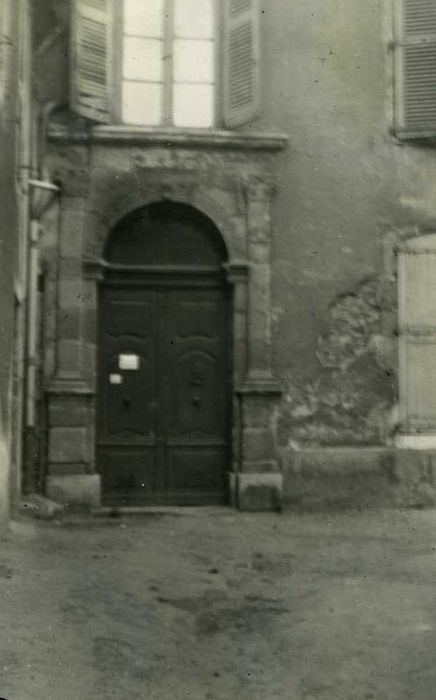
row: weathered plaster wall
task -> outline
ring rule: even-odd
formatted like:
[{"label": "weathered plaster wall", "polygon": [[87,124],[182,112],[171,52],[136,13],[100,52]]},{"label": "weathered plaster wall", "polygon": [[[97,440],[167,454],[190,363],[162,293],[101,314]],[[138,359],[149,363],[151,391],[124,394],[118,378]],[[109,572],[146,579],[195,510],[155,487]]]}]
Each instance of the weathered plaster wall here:
[{"label": "weathered plaster wall", "polygon": [[[263,3],[264,32],[263,57],[263,111],[254,129],[275,128],[290,135],[290,147],[282,157],[278,191],[273,212],[273,323],[275,358],[278,375],[284,374],[286,387],[279,434],[281,444],[379,444],[388,441],[395,423],[396,381],[395,343],[396,315],[395,285],[388,280],[383,265],[382,247],[389,232],[406,225],[433,226],[436,219],[436,155],[432,149],[398,145],[392,135],[392,101],[391,0],[310,0],[290,3],[284,0]],[[386,364],[386,355],[394,355]]]}]

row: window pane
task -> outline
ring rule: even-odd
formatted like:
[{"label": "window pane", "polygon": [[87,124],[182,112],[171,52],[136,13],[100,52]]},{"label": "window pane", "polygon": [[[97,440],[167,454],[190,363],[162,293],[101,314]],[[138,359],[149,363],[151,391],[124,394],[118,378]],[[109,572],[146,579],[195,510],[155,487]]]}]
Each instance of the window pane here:
[{"label": "window pane", "polygon": [[153,39],[147,39],[132,37],[124,37],[123,73],[123,77],[127,79],[138,80],[161,81],[163,73],[162,50],[163,41]]},{"label": "window pane", "polygon": [[191,40],[174,40],[174,78],[176,82],[199,82],[210,83],[214,82],[214,43],[210,41]]},{"label": "window pane", "polygon": [[175,0],[175,33],[177,37],[196,38],[207,38],[212,39],[214,36],[214,25],[213,0]]},{"label": "window pane", "polygon": [[124,30],[125,34],[130,34],[149,37],[162,37],[163,33],[163,0],[124,0]]},{"label": "window pane", "polygon": [[197,127],[204,128],[213,126],[214,120],[214,85],[178,84],[173,85],[173,111],[174,125],[180,127]]},{"label": "window pane", "polygon": [[150,126],[155,126],[160,124],[162,119],[162,85],[154,83],[124,82],[122,92],[122,119],[123,123]]}]

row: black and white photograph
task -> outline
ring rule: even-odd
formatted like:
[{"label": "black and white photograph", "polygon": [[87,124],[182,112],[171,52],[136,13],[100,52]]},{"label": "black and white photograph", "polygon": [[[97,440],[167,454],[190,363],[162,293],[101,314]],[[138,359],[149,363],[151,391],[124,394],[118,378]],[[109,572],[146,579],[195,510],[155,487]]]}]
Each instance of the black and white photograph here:
[{"label": "black and white photograph", "polygon": [[436,0],[0,0],[0,700],[436,700]]}]

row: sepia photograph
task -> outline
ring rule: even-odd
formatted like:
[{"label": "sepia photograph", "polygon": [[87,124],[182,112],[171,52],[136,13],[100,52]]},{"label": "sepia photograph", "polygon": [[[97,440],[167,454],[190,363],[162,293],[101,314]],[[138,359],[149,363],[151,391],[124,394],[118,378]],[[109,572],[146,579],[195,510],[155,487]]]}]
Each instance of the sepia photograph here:
[{"label": "sepia photograph", "polygon": [[436,700],[436,0],[0,0],[0,700]]}]

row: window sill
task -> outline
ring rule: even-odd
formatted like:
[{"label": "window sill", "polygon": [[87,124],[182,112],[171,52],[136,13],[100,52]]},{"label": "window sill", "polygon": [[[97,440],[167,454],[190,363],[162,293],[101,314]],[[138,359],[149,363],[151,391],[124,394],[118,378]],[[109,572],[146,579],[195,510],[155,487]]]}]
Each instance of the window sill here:
[{"label": "window sill", "polygon": [[245,133],[215,129],[187,129],[142,127],[122,125],[94,126],[87,128],[79,128],[69,125],[51,124],[48,129],[48,137],[51,142],[58,143],[89,143],[104,144],[158,146],[196,148],[243,150],[278,151],[283,150],[288,142],[288,137],[282,134],[260,133]]},{"label": "window sill", "polygon": [[402,130],[398,129],[392,133],[399,144],[412,145],[425,145],[436,146],[436,131],[414,131]]}]

